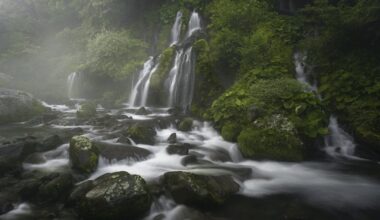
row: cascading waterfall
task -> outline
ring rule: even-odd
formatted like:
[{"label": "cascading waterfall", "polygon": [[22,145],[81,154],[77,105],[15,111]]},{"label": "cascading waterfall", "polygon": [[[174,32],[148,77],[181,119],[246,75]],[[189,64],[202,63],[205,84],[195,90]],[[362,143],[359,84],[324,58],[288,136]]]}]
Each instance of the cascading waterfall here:
[{"label": "cascading waterfall", "polygon": [[[324,141],[325,143],[325,150],[327,154],[334,157],[341,156],[349,158],[354,158],[355,149],[355,145],[352,137],[347,133],[339,126],[337,118],[333,116],[330,116],[329,123],[329,127],[330,135],[326,136]],[[298,81],[304,84],[308,85],[311,91],[315,92],[317,96],[321,99],[320,95],[317,91],[317,85],[314,79],[314,83],[310,83],[310,79],[311,75],[306,69],[306,54],[298,52],[294,54],[294,59],[296,70],[296,77]]]},{"label": "cascading waterfall", "polygon": [[74,72],[70,74],[67,79],[68,97],[70,99],[74,99],[79,97],[77,97],[78,93],[78,87],[80,83],[80,73],[78,72]]},{"label": "cascading waterfall", "polygon": [[144,64],[143,68],[138,75],[138,78],[135,84],[133,85],[131,95],[130,93],[129,106],[132,107],[136,107],[147,103],[143,103],[143,100],[146,100],[147,93],[145,95],[144,93],[147,81],[148,82],[149,82],[152,74],[152,69],[154,65],[154,58],[150,57]]},{"label": "cascading waterfall", "polygon": [[171,31],[171,42],[170,46],[172,46],[178,43],[180,39],[180,35],[182,23],[182,16],[183,16],[181,11],[178,11],[176,17],[176,19]]},{"label": "cascading waterfall", "polygon": [[195,32],[199,30],[201,30],[201,20],[199,14],[195,11],[193,11],[192,15],[191,15],[188,27],[188,30],[187,37],[189,37]]}]

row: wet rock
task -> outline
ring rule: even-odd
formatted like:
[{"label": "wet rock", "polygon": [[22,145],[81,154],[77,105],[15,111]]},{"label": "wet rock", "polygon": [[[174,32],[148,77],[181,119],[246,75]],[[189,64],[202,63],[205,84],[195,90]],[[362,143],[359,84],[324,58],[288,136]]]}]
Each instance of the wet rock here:
[{"label": "wet rock", "polygon": [[156,132],[155,129],[149,126],[145,126],[137,124],[133,125],[132,125],[126,132],[129,137],[133,139],[132,140],[138,144],[143,144],[154,145],[155,141]]},{"label": "wet rock", "polygon": [[6,195],[0,194],[0,215],[2,215],[14,209],[13,203],[14,201]]},{"label": "wet rock", "polygon": [[168,146],[166,150],[169,153],[167,154],[172,154],[185,155],[189,154],[189,149],[193,148],[190,144],[184,143],[186,144],[173,144]]},{"label": "wet rock", "polygon": [[145,183],[144,179],[136,175],[131,175],[126,172],[119,172],[115,173],[106,174],[93,181],[93,187],[87,186],[82,188],[77,194],[71,196],[77,198],[76,207],[82,218],[87,219],[106,219],[121,220],[140,217],[146,213],[150,208],[152,202],[152,198],[148,190],[147,184]]},{"label": "wet rock", "polygon": [[193,119],[191,118],[186,118],[182,120],[178,126],[178,130],[185,132],[191,131],[193,124]]},{"label": "wet rock", "polygon": [[181,160],[181,164],[184,166],[190,165],[192,164],[196,164],[198,162],[198,158],[194,155],[189,155],[185,157]]},{"label": "wet rock", "polygon": [[172,133],[168,138],[167,141],[171,144],[175,144],[177,141],[177,137],[176,133]]},{"label": "wet rock", "polygon": [[121,144],[116,144],[104,142],[96,142],[95,145],[97,147],[99,152],[101,156],[111,161],[114,160],[125,160],[123,159],[141,160],[147,158],[151,153],[151,152],[145,149],[129,145]]},{"label": "wet rock", "polygon": [[44,113],[47,109],[36,99],[30,94],[22,91],[8,89],[0,88],[0,124],[12,122],[17,122],[24,121],[30,119],[35,116]]},{"label": "wet rock", "polygon": [[114,125],[118,123],[117,118],[113,116],[108,114],[106,114],[93,119],[90,123],[98,126],[102,126],[109,127]]},{"label": "wet rock", "polygon": [[117,143],[127,144],[132,145],[132,144],[131,140],[127,137],[126,137],[123,135],[117,139]]},{"label": "wet rock", "polygon": [[21,165],[20,161],[14,159],[9,157],[4,156],[0,156],[0,177],[7,175],[14,175],[19,174],[22,170],[22,165]]},{"label": "wet rock", "polygon": [[142,107],[138,109],[135,113],[137,115],[147,115],[153,113],[144,107]]},{"label": "wet rock", "polygon": [[64,142],[61,138],[60,136],[56,135],[52,135],[48,137],[44,139],[43,139],[42,143],[38,150],[41,151],[49,151],[54,149],[63,144]]},{"label": "wet rock", "polygon": [[74,184],[74,180],[72,175],[70,174],[53,174],[46,178],[47,181],[43,181],[43,184],[40,185],[38,194],[39,198],[43,201],[58,201],[58,200],[66,198],[68,194],[71,190]]},{"label": "wet rock", "polygon": [[41,164],[45,162],[46,162],[46,160],[42,154],[40,153],[34,153],[30,155],[24,160],[24,163],[35,164]]},{"label": "wet rock", "polygon": [[74,136],[71,140],[70,142],[69,153],[70,160],[73,168],[78,171],[85,173],[90,173],[96,170],[98,162],[99,153],[98,150],[88,138],[83,136]]},{"label": "wet rock", "polygon": [[82,104],[80,108],[76,113],[78,118],[83,119],[89,119],[96,116],[97,113],[97,109],[96,111],[97,105],[95,103],[91,102],[86,102]]},{"label": "wet rock", "polygon": [[222,204],[230,196],[235,193],[239,191],[239,185],[229,176],[206,176],[183,172],[171,172],[164,174],[163,182],[166,188],[171,194],[174,200],[178,203],[188,205],[190,206],[203,207],[203,208]]},{"label": "wet rock", "polygon": [[41,144],[34,137],[28,136],[29,137],[19,138],[12,143],[0,146],[0,158],[1,156],[14,159],[18,159],[22,160],[23,159],[29,155],[37,151]]}]

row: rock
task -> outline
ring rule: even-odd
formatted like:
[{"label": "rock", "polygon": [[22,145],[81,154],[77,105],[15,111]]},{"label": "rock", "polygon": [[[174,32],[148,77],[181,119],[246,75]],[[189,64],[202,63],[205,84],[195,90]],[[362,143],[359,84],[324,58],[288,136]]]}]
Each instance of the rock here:
[{"label": "rock", "polygon": [[176,133],[172,133],[167,140],[170,144],[175,144],[177,141],[177,137]]},{"label": "rock", "polygon": [[132,126],[127,130],[128,137],[129,136],[135,142],[138,144],[141,144],[154,145],[155,141],[156,132],[154,128],[148,126],[138,125],[140,124],[136,124]]},{"label": "rock", "polygon": [[148,190],[147,184],[145,183],[144,179],[136,175],[131,175],[126,172],[119,172],[115,173],[106,174],[96,179],[93,183],[94,186],[87,185],[80,190],[76,190],[76,195],[72,194],[71,198],[75,197],[77,198],[76,207],[81,217],[85,219],[104,219],[121,220],[140,217],[145,214],[149,210],[152,203],[152,198]]},{"label": "rock", "polygon": [[61,136],[56,135],[52,135],[48,137],[44,139],[43,138],[42,145],[38,150],[39,151],[49,151],[54,149],[58,147],[64,143],[64,141],[59,137]]},{"label": "rock", "polygon": [[96,170],[98,162],[99,153],[98,150],[88,138],[83,136],[74,136],[71,140],[70,142],[69,153],[70,160],[73,168],[77,170],[78,171],[85,173],[90,173]]},{"label": "rock", "polygon": [[80,108],[77,112],[77,117],[81,119],[89,119],[96,116],[97,112],[96,107],[97,109],[97,105],[95,103],[91,102],[86,102],[82,104]]},{"label": "rock", "polygon": [[0,195],[0,216],[14,209],[13,203],[14,201],[12,199],[5,195],[1,194]]},{"label": "rock", "polygon": [[247,111],[247,115],[248,121],[252,122],[259,118],[262,114],[262,110],[256,106],[254,105],[253,105],[249,107]]},{"label": "rock", "polygon": [[266,159],[286,161],[299,161],[303,160],[304,152],[301,140],[299,139],[294,125],[285,117],[281,115],[274,115],[256,120],[252,126],[245,129],[241,132],[238,138],[238,146],[244,157],[255,159]]},{"label": "rock", "polygon": [[65,199],[71,190],[74,185],[74,180],[72,175],[70,174],[51,174],[46,182],[45,180],[44,183],[40,185],[39,189],[38,196],[41,201],[57,201],[61,199]]},{"label": "rock", "polygon": [[153,113],[144,107],[142,107],[138,109],[135,113],[137,115],[147,115]]},{"label": "rock", "polygon": [[178,130],[185,132],[191,131],[193,124],[193,119],[191,118],[187,118],[183,119],[180,123],[178,127]]},{"label": "rock", "polygon": [[130,159],[138,161],[147,158],[151,153],[151,152],[145,149],[129,145],[121,144],[116,144],[104,142],[96,142],[95,145],[100,153],[101,156],[111,161],[114,160],[118,160]]},{"label": "rock", "polygon": [[227,141],[234,142],[236,142],[239,135],[242,129],[240,125],[236,123],[227,123],[229,124],[225,124],[222,129],[221,132],[222,137]]},{"label": "rock", "polygon": [[40,153],[34,153],[30,155],[24,160],[24,163],[35,164],[41,164],[45,162],[46,162],[46,160],[42,154]]},{"label": "rock", "polygon": [[180,108],[176,107],[177,108],[172,108],[168,110],[168,113],[171,115],[177,116],[175,115],[180,115],[182,112]]},{"label": "rock", "polygon": [[14,159],[9,157],[4,156],[0,156],[0,177],[4,176],[8,174],[15,175],[15,174],[19,174],[22,170],[22,166],[20,162],[20,161]]},{"label": "rock", "polygon": [[166,150],[168,153],[169,154],[188,155],[187,154],[189,153],[189,149],[193,148],[190,144],[184,143],[186,144],[173,144],[168,146]]},{"label": "rock", "polygon": [[39,115],[43,113],[48,109],[41,104],[41,103],[30,94],[22,91],[8,89],[0,88],[0,124],[24,121],[30,119],[35,116]]},{"label": "rock", "polygon": [[108,114],[106,114],[99,117],[93,119],[90,123],[95,124],[93,125],[101,126],[110,127],[118,123],[117,118],[113,116]]},{"label": "rock", "polygon": [[36,152],[40,146],[40,144],[34,137],[28,136],[27,137],[21,138],[16,139],[14,142],[4,145],[0,146],[0,157],[2,156],[18,160],[18,159],[22,160],[23,159],[29,155]]},{"label": "rock", "polygon": [[122,136],[118,138],[116,142],[119,143],[132,145],[132,141],[128,138],[123,135]]},{"label": "rock", "polygon": [[181,163],[184,167],[185,166],[193,164],[197,164],[198,163],[198,159],[197,156],[193,155],[189,155],[185,156],[184,158],[182,158]]},{"label": "rock", "polygon": [[178,203],[188,205],[190,206],[203,207],[203,208],[222,204],[230,196],[235,193],[239,191],[239,185],[229,176],[207,176],[177,171],[178,172],[173,172],[165,173],[163,181],[166,188],[171,194],[174,200]]}]

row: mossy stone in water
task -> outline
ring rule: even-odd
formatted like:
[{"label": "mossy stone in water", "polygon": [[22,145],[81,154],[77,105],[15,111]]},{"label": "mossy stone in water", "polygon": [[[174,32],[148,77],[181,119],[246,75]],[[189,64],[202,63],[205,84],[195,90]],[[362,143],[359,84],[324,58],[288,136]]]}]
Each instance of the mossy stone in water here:
[{"label": "mossy stone in water", "polygon": [[84,102],[86,103],[82,104],[80,108],[77,112],[77,117],[83,119],[88,119],[92,117],[96,116],[97,110],[96,111],[97,105],[95,103],[91,102]]},{"label": "mossy stone in water", "polygon": [[132,140],[138,144],[143,144],[154,145],[155,141],[156,132],[154,128],[147,126],[140,125],[138,124],[134,124],[136,125],[132,125],[127,131],[127,134]]},{"label": "mossy stone in water", "polygon": [[221,134],[224,139],[228,141],[235,142],[237,141],[237,137],[238,137],[241,131],[241,126],[239,124],[235,123],[231,123],[224,125],[222,129]]},{"label": "mossy stone in water", "polygon": [[178,130],[185,132],[187,132],[191,130],[193,125],[193,119],[191,118],[186,118],[184,119],[180,122],[180,123],[178,127]]},{"label": "mossy stone in water", "polygon": [[77,208],[83,219],[100,220],[108,219],[117,220],[132,219],[140,217],[148,211],[152,202],[152,198],[146,183],[143,178],[137,175],[131,175],[126,172],[119,172],[115,173],[106,174],[93,181],[93,186],[87,183],[86,187],[81,188],[88,192],[77,193]]},{"label": "mossy stone in water", "polygon": [[70,160],[73,168],[78,171],[85,173],[90,173],[96,170],[98,162],[99,154],[98,150],[88,138],[83,136],[73,136],[70,142],[69,153]]},{"label": "mossy stone in water", "polygon": [[300,161],[304,159],[302,142],[301,142],[297,135],[293,124],[288,119],[281,115],[273,115],[255,121],[254,125],[243,130],[238,137],[238,146],[244,157],[255,159],[265,159],[287,161]]}]

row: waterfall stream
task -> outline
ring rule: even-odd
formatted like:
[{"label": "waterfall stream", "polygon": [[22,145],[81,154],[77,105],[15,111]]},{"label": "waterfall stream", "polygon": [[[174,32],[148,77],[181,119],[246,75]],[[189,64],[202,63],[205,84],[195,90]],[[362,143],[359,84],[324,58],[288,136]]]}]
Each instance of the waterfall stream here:
[{"label": "waterfall stream", "polygon": [[[358,158],[354,156],[355,150],[355,146],[353,138],[347,133],[339,126],[337,118],[334,116],[330,116],[329,122],[329,126],[328,126],[330,133],[329,135],[325,137],[325,146],[324,148],[327,154],[334,157]],[[306,60],[307,58],[306,54],[298,52],[294,56],[294,61],[296,69],[296,77],[298,81],[304,84],[308,85],[309,89],[315,93],[320,100],[321,97],[317,90],[317,84],[309,70],[307,70]]]},{"label": "waterfall stream", "polygon": [[80,75],[82,75],[78,72],[74,72],[70,74],[67,79],[68,99],[73,99],[78,98],[79,88],[78,86],[80,85]]},{"label": "waterfall stream", "polygon": [[180,11],[178,12],[177,13],[175,23],[173,25],[171,32],[171,42],[170,46],[172,46],[178,43],[180,39],[181,28],[182,24],[182,16],[183,16],[181,11]]}]

